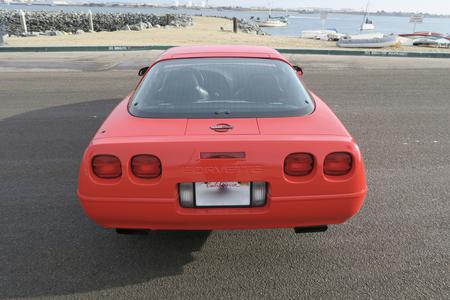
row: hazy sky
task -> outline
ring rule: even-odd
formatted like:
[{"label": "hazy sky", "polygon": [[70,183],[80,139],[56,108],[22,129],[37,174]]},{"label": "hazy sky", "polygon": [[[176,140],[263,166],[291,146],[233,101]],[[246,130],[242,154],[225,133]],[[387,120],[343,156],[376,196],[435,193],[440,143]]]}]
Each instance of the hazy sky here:
[{"label": "hazy sky", "polygon": [[[271,2],[273,7],[289,7],[293,8],[304,7],[316,7],[333,8],[337,9],[342,8],[347,8],[360,9],[366,6],[367,0],[276,0],[258,0],[208,0],[209,4],[216,5],[223,5],[258,6],[268,6]],[[369,8],[370,11],[383,10],[390,11],[427,12],[441,14],[450,14],[450,0],[371,0]],[[148,2],[173,3],[176,1],[166,0],[149,0],[145,1],[141,0],[126,0],[129,2]],[[179,0],[180,4],[186,3],[189,0]],[[193,3],[199,3],[203,0],[192,0]]]}]

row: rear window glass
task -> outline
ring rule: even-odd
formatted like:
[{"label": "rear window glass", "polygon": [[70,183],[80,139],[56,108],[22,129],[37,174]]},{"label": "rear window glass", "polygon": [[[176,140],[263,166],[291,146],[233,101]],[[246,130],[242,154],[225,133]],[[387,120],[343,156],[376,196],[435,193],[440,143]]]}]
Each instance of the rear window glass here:
[{"label": "rear window glass", "polygon": [[130,105],[130,113],[135,116],[153,118],[238,118],[300,116],[311,113],[314,109],[314,104],[305,88],[290,65],[282,61],[270,59],[240,58],[195,58],[193,59],[178,59],[159,62],[151,69],[139,86]]}]

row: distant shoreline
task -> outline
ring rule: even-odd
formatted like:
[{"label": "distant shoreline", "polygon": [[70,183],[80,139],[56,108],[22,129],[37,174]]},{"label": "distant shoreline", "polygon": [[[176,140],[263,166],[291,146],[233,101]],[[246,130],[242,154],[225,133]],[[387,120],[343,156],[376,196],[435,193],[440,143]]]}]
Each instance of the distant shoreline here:
[{"label": "distant shoreline", "polygon": [[[176,10],[177,8],[182,9],[191,9],[196,10],[207,9],[216,10],[261,12],[268,11],[270,8],[260,7],[240,7],[218,6],[204,8],[196,6],[189,7],[183,6],[178,7],[167,5],[138,4],[118,3],[56,3],[52,5],[48,3],[32,3],[31,6],[41,6],[64,7],[68,6],[79,7],[91,7],[132,8],[163,8]],[[325,9],[313,8],[290,9],[272,8],[273,12],[309,14],[317,14],[323,12],[334,14],[364,15],[365,11],[343,10],[336,10],[324,8]],[[381,10],[383,11],[369,12],[370,15],[375,16],[409,17],[418,13],[422,15],[426,18],[450,18],[450,14],[437,14],[418,12],[390,12]],[[10,2],[11,5],[29,6],[27,3],[17,2]],[[6,5],[9,3],[0,3],[1,4]]]},{"label": "distant shoreline", "polygon": [[[236,33],[232,32],[233,25],[231,21],[227,19],[212,17],[193,17],[193,25],[184,27],[166,26],[154,27],[137,31],[123,30],[108,32],[97,32],[77,34],[65,34],[53,36],[13,37],[8,38],[6,47],[56,47],[103,46],[125,47],[132,46],[172,46],[221,44],[244,45],[257,45],[280,49],[310,49],[333,50],[343,50],[336,46],[336,42],[280,36],[260,35],[240,31]],[[450,49],[443,48],[411,47],[402,46],[377,50],[377,53],[390,52],[400,56],[404,53],[409,52],[450,53]],[[363,49],[367,51],[372,51],[372,49]]]}]

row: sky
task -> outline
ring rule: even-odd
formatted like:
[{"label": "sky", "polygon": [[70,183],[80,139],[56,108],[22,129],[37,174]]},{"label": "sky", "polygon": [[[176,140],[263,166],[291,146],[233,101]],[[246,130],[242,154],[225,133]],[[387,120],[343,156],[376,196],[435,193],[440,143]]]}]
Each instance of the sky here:
[{"label": "sky", "polygon": [[[330,8],[337,9],[348,8],[360,10],[366,7],[367,0],[209,0],[209,5],[240,6],[269,6],[270,4],[274,7],[294,8],[309,7]],[[392,11],[417,12],[424,12],[440,14],[450,14],[450,0],[371,0],[370,2],[369,11],[375,11],[379,10]],[[118,2],[135,2],[160,3],[171,4],[175,2],[171,0],[115,0]],[[187,0],[178,0],[181,5],[189,1]],[[194,3],[201,3],[203,0],[190,0]]]}]

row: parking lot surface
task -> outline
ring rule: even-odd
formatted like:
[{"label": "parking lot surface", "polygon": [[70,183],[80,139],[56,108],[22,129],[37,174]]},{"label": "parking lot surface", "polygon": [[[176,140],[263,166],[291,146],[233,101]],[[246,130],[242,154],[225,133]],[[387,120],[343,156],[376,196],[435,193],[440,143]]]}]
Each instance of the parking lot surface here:
[{"label": "parking lot surface", "polygon": [[366,163],[369,191],[365,204],[359,214],[346,224],[332,227],[325,233],[296,235],[292,229],[238,231],[156,232],[135,236],[117,236],[113,230],[100,228],[85,216],[76,197],[78,169],[82,153],[94,133],[111,110],[132,88],[137,81],[136,71],[151,61],[158,53],[139,52],[120,54],[37,54],[33,56],[6,54],[0,56],[0,297],[91,297],[108,296],[126,298],[146,297],[155,299],[172,298],[328,298],[423,298],[450,299],[449,259],[450,239],[450,198],[450,60],[428,59],[339,57],[327,56],[288,56],[304,67],[306,84],[329,104],[360,144]]}]

